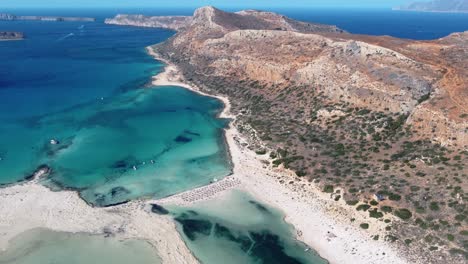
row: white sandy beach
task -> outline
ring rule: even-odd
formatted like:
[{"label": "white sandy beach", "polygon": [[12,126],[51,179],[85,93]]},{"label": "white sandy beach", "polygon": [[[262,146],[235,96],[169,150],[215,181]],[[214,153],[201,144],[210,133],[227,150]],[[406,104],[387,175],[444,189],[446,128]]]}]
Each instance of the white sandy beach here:
[{"label": "white sandy beach", "polygon": [[[381,220],[373,219],[351,207],[345,205],[343,201],[337,202],[321,192],[311,182],[299,180],[288,171],[280,168],[273,168],[261,160],[268,160],[267,155],[259,156],[247,148],[245,139],[239,134],[235,127],[231,125],[225,132],[226,139],[234,167],[232,175],[210,185],[156,201],[161,204],[172,204],[187,205],[226,194],[228,190],[236,188],[247,191],[260,201],[282,210],[286,216],[285,220],[293,225],[297,231],[297,238],[309,245],[331,263],[408,263],[388,242],[383,242],[384,226]],[[85,203],[76,192],[68,191],[54,192],[39,184],[36,179],[26,183],[0,189],[0,250],[8,249],[8,240],[30,229],[41,227],[57,231],[103,234],[109,231],[119,238],[144,239],[150,242],[157,250],[164,263],[198,263],[185,244],[175,228],[175,224],[170,217],[160,216],[150,212],[148,204],[155,201],[140,200],[109,208],[94,208]],[[166,71],[153,78],[153,85],[180,86],[210,96],[185,83],[175,66],[167,62]],[[214,96],[224,102],[225,108],[221,114],[223,118],[235,118],[230,112],[229,100],[224,97]],[[359,228],[361,222],[370,223],[370,229],[366,231]],[[381,239],[377,241],[373,240],[371,235],[380,234]],[[148,49],[150,54],[161,60],[152,50]],[[357,219],[351,224],[350,218]]]},{"label": "white sandy beach", "polygon": [[125,239],[144,239],[153,245],[164,263],[198,263],[183,242],[175,228],[174,222],[168,217],[159,216],[150,212],[144,201],[137,201],[110,208],[94,208],[85,203],[76,192],[68,191],[54,192],[34,181],[6,188],[0,190],[0,250],[7,250],[9,240],[23,232],[35,228],[45,228],[58,231],[77,233],[78,232],[96,234],[102,234],[110,232],[118,238]]}]

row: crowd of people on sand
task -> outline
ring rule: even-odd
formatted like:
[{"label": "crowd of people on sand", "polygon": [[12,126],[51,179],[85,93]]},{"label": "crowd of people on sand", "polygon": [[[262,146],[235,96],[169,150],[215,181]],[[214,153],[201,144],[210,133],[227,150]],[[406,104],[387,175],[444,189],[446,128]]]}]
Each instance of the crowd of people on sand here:
[{"label": "crowd of people on sand", "polygon": [[183,201],[189,203],[197,201],[203,200],[216,194],[232,188],[240,184],[241,183],[239,179],[232,177],[227,177],[222,180],[216,181],[210,185],[195,189],[181,194],[180,197]]}]

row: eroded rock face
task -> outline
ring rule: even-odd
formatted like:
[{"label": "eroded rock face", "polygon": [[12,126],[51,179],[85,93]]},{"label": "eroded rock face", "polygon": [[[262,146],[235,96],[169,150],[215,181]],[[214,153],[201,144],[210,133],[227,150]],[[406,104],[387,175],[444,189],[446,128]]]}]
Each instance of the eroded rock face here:
[{"label": "eroded rock face", "polygon": [[[467,145],[466,131],[467,121],[463,116],[468,112],[467,78],[465,69],[468,68],[467,33],[459,33],[434,41],[415,41],[398,39],[390,37],[375,37],[349,34],[333,26],[321,25],[295,21],[277,14],[250,10],[230,14],[209,6],[196,11],[189,25],[181,30],[175,37],[160,45],[155,46],[156,51],[170,60],[201,75],[222,79],[234,79],[242,81],[258,81],[265,89],[259,92],[271,96],[280,93],[285,87],[298,86],[309,87],[310,94],[319,92],[335,102],[346,102],[355,106],[410,115],[409,122],[419,129],[420,133],[444,144]],[[291,113],[304,106],[299,103],[289,105]],[[435,123],[435,127],[428,124]]]}]

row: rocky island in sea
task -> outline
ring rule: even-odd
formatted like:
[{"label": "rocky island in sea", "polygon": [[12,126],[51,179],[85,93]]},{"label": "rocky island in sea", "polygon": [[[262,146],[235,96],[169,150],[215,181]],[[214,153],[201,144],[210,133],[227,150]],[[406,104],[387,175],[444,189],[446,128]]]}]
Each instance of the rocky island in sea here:
[{"label": "rocky island in sea", "polygon": [[24,34],[21,32],[10,32],[0,31],[0,41],[3,40],[20,40],[24,39]]},{"label": "rocky island in sea", "polygon": [[72,17],[50,16],[18,16],[13,14],[1,13],[0,14],[0,20],[7,21],[44,21],[65,22],[93,22],[97,19],[94,18],[86,17]]}]

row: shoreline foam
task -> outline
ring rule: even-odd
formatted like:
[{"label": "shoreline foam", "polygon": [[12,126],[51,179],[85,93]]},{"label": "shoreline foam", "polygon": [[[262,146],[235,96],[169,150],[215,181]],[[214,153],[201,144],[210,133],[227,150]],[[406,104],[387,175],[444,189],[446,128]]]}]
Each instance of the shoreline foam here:
[{"label": "shoreline foam", "polygon": [[[331,263],[410,263],[396,249],[386,242],[373,240],[370,233],[359,228],[359,224],[364,221],[370,224],[370,230],[374,233],[380,233],[380,238],[384,239],[385,226],[382,220],[371,218],[346,205],[343,200],[336,202],[326,194],[321,192],[314,184],[307,181],[293,176],[293,172],[279,168],[274,168],[261,161],[269,160],[266,155],[260,156],[245,147],[247,142],[232,124],[225,130],[225,136],[233,165],[233,174],[221,180],[239,182],[227,188],[220,188],[218,183],[155,201],[162,204],[169,204],[184,205],[208,199],[212,199],[223,194],[225,190],[235,188],[246,191],[260,201],[282,210],[286,216],[285,221],[293,225],[297,233],[297,238],[311,247]],[[227,97],[207,94],[201,91],[198,87],[194,87],[185,83],[177,67],[157,54],[152,48],[148,47],[148,53],[157,60],[166,64],[163,72],[154,77],[152,84],[156,86],[180,86],[203,95],[217,98],[223,102],[226,106],[220,117],[228,117],[235,120],[235,116],[230,112],[231,106]],[[189,200],[183,198],[188,197],[202,197],[204,198]],[[351,218],[355,218],[355,223],[351,224]],[[280,184],[280,179],[286,184]]]}]

